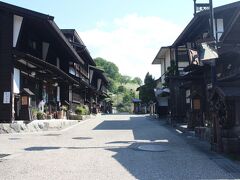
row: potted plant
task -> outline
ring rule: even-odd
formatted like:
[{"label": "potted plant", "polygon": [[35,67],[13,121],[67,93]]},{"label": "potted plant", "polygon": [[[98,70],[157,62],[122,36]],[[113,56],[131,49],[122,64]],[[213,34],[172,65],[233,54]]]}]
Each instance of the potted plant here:
[{"label": "potted plant", "polygon": [[57,118],[59,119],[63,119],[63,110],[59,110],[61,111],[57,111]]},{"label": "potted plant", "polygon": [[38,111],[37,114],[37,119],[40,120],[41,120],[45,119],[45,113],[40,111]]}]

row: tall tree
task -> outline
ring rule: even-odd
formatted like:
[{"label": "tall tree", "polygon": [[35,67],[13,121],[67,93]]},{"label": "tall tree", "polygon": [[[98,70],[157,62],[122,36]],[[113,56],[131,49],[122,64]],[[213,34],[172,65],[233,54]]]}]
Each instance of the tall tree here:
[{"label": "tall tree", "polygon": [[131,77],[129,76],[124,75],[120,77],[120,83],[122,84],[126,84],[130,82],[131,82]]},{"label": "tall tree", "polygon": [[148,72],[145,77],[144,81],[144,85],[139,88],[139,96],[143,103],[149,103],[151,101],[156,101],[155,95],[154,93],[154,89],[156,86],[156,82],[153,78],[151,74],[148,73],[150,72]]},{"label": "tall tree", "polygon": [[144,82],[145,86],[147,84],[150,84],[154,82],[155,81],[151,74],[148,72],[145,77]]},{"label": "tall tree", "polygon": [[108,77],[114,80],[118,80],[117,81],[120,79],[121,75],[120,75],[118,67],[117,68],[116,64],[113,63],[102,58],[98,57],[99,58],[95,58],[94,60],[97,66],[98,67],[102,68],[104,70]]}]

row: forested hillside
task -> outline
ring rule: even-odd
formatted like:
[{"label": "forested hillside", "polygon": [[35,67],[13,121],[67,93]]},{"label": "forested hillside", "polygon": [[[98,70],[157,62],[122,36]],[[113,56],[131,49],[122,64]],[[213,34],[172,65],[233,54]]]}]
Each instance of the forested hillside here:
[{"label": "forested hillside", "polygon": [[138,98],[138,92],[135,90],[142,84],[142,80],[138,77],[134,77],[134,78],[126,75],[122,75],[119,71],[117,65],[111,62],[99,57],[94,59],[98,68],[100,68],[104,70],[107,77],[109,81],[109,85],[108,89],[110,93],[111,98],[113,101],[113,106],[117,107],[117,110],[120,111],[124,112],[132,110],[131,109],[131,99],[134,98]]}]

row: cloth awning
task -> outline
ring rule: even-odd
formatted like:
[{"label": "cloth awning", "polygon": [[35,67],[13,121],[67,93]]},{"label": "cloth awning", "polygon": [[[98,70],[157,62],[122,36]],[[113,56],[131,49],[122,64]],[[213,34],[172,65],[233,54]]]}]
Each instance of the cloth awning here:
[{"label": "cloth awning", "polygon": [[165,93],[169,94],[170,93],[170,89],[168,88],[161,88],[159,89],[154,89],[155,95],[156,97]]},{"label": "cloth awning", "polygon": [[134,98],[132,99],[132,103],[138,103],[142,102],[140,99]]}]

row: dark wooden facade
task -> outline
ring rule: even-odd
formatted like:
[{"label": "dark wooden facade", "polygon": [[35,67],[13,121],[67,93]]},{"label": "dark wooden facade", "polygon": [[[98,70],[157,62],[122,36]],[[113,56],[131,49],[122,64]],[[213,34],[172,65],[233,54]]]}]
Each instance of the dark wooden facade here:
[{"label": "dark wooden facade", "polygon": [[[214,14],[215,22],[214,37],[211,36],[209,20],[210,16],[209,10],[205,10],[195,14],[195,16],[173,44],[171,48],[175,49],[175,56],[174,61],[176,62],[174,73],[168,77],[170,91],[170,104],[171,116],[174,122],[187,122],[190,129],[194,129],[200,127],[205,127],[211,130],[209,139],[214,150],[228,152],[236,152],[240,150],[239,112],[240,108],[239,104],[240,70],[240,49],[238,45],[240,42],[239,34],[240,30],[240,2],[234,3],[214,8]],[[197,58],[190,56],[185,56],[185,60],[189,62],[188,66],[184,68],[184,73],[179,73],[179,48],[185,48],[185,54],[189,54],[190,50],[198,52]],[[201,57],[203,53],[203,43],[205,43],[209,49],[215,49],[218,53],[218,57],[205,60]]]},{"label": "dark wooden facade", "polygon": [[[46,105],[47,111],[52,114],[60,109],[60,105],[67,105],[72,112],[78,104],[87,104],[87,99],[94,99],[97,95],[101,97],[104,93],[99,89],[93,87],[90,81],[90,66],[96,66],[87,49],[75,30],[60,30],[54,21],[53,17],[5,3],[0,2],[0,20],[3,25],[0,29],[0,118],[0,122],[12,122],[14,119],[29,120],[21,115],[21,108],[25,100],[21,96],[22,89],[28,89],[32,94],[28,103],[29,107],[33,108],[37,108],[42,99]],[[97,72],[98,78],[103,79],[101,87],[106,86],[108,82],[102,74]]]}]

